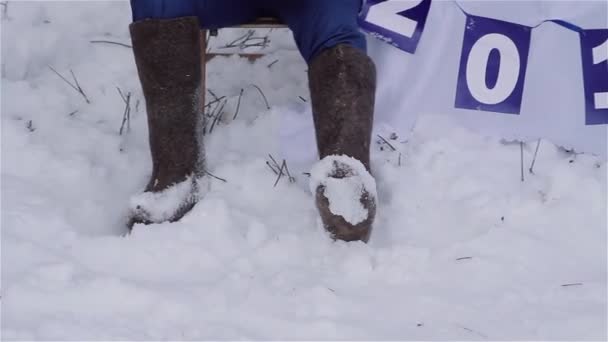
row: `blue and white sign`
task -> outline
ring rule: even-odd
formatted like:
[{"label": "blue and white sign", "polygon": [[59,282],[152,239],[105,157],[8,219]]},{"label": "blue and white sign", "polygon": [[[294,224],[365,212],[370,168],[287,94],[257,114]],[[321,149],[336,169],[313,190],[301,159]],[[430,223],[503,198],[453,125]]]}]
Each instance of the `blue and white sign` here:
[{"label": "blue and white sign", "polygon": [[[401,141],[406,140],[421,115],[432,115],[439,131],[443,121],[450,121],[483,135],[509,140],[536,141],[540,138],[578,152],[591,153],[608,160],[608,1],[585,0],[531,1],[498,0],[486,1],[419,0],[401,1],[368,0],[360,19],[363,28],[390,41],[396,48],[372,37],[368,38],[368,53],[377,66],[377,84],[374,135],[388,136],[395,132]],[[316,154],[313,125],[310,115],[284,116],[284,156],[292,163],[316,160]]]},{"label": "blue and white sign", "polygon": [[531,36],[531,28],[526,26],[493,19],[469,15],[467,19],[461,55],[455,105],[456,108],[468,109],[515,114],[520,114],[521,104],[529,53]]},{"label": "blue and white sign", "polygon": [[603,124],[608,124],[608,29],[595,29],[591,30],[584,30],[580,33],[581,43],[582,63],[585,93],[585,100],[586,124],[590,125]]},{"label": "blue and white sign", "polygon": [[431,4],[431,0],[369,0],[364,6],[359,17],[359,21],[361,28],[373,35],[409,53],[415,53],[417,47],[423,31]]}]

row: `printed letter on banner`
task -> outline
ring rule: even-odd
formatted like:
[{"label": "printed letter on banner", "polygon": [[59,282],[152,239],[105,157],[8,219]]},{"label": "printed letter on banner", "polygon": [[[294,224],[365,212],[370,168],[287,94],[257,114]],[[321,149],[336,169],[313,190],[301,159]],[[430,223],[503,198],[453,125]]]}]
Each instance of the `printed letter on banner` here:
[{"label": "printed letter on banner", "polygon": [[523,25],[482,17],[468,15],[467,17],[460,63],[455,103],[455,108],[469,109],[512,114],[519,114],[520,112],[531,37],[531,28]]},{"label": "printed letter on banner", "polygon": [[362,29],[368,32],[372,35],[387,42],[408,53],[415,53],[419,41],[425,25],[431,4],[431,0],[368,0],[364,6],[359,17],[359,23]]},{"label": "printed letter on banner", "polygon": [[584,30],[580,33],[581,41],[582,60],[584,84],[585,91],[586,121],[586,125],[604,124],[608,124],[608,29],[595,29],[591,30]]}]

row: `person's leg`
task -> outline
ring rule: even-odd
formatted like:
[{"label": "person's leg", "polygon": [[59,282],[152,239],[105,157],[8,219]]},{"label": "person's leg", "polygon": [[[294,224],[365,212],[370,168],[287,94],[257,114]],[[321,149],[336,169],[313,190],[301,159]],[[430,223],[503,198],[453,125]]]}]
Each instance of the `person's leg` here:
[{"label": "person's leg", "polygon": [[[370,167],[370,146],[372,129],[376,79],[375,66],[365,51],[365,39],[358,27],[357,17],[361,4],[361,0],[294,0],[290,1],[266,0],[292,31],[298,47],[309,66],[308,73],[314,122],[320,159],[332,160],[320,163],[330,168],[326,173],[318,176],[334,179],[343,179],[344,183],[360,183],[360,198],[353,199],[353,208],[360,206],[366,215],[355,219],[347,218],[330,210],[331,196],[332,190],[327,189],[328,184],[338,184],[330,180],[315,186],[317,206],[326,229],[338,239],[367,241],[371,232],[376,207],[375,196],[375,185],[369,173]],[[345,155],[351,158],[335,158],[341,155]]]},{"label": "person's leg", "polygon": [[258,16],[258,7],[253,0],[131,0],[131,4],[133,21],[138,21],[146,19],[173,19],[181,17],[196,16],[200,24],[201,28],[211,29],[234,26],[252,21]]},{"label": "person's leg", "polygon": [[299,50],[306,62],[310,64],[316,55],[327,49],[341,44],[345,44],[366,52],[366,41],[364,35],[360,32],[357,20],[357,16],[361,8],[362,0],[261,0],[268,11],[286,23],[292,31],[294,38]]},{"label": "person's leg", "polygon": [[[205,42],[200,33],[200,27],[219,27],[247,21],[254,13],[247,0],[131,0],[134,22],[130,26],[134,56],[145,100],[148,120],[149,139],[152,162],[152,175],[143,193],[133,198],[131,202],[131,212],[128,224],[130,229],[136,222],[145,224],[178,220],[197,203],[197,180],[204,175],[204,156],[202,130],[203,121],[204,85],[202,56]],[[170,188],[172,193],[163,196],[162,192]]]},{"label": "person's leg", "polygon": [[[192,16],[171,19],[135,21],[130,26],[134,56],[145,101],[148,123],[149,143],[152,160],[152,174],[143,194],[132,198],[129,228],[136,223],[153,223],[178,220],[196,204],[197,189],[196,181],[202,175],[204,156],[204,152],[199,148],[202,119],[201,80],[201,53],[200,30],[197,18]],[[181,189],[172,204],[160,205],[156,194],[176,185]]]}]

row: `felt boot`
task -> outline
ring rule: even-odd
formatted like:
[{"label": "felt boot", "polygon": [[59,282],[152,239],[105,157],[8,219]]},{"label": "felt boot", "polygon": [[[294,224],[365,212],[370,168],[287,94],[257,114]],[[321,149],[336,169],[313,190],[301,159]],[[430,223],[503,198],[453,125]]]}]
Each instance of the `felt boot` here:
[{"label": "felt boot", "polygon": [[201,37],[198,20],[195,16],[173,19],[149,19],[135,22],[130,25],[134,56],[146,104],[149,134],[149,142],[152,160],[152,175],[143,193],[133,197],[131,201],[131,216],[128,225],[130,229],[136,222],[145,224],[177,221],[197,203],[199,179],[204,175],[204,158],[202,129],[204,117],[202,111],[203,95],[201,91],[204,87],[202,75],[204,68],[201,64],[201,57],[204,41]]},{"label": "felt boot", "polygon": [[376,211],[376,186],[370,171],[370,150],[376,82],[375,66],[370,58],[362,51],[354,47],[342,44],[325,50],[315,57],[310,64],[308,73],[317,143],[320,160],[311,173],[311,189],[316,198],[316,203],[325,229],[329,231],[335,239],[350,241],[359,240],[367,242],[370,236]]}]

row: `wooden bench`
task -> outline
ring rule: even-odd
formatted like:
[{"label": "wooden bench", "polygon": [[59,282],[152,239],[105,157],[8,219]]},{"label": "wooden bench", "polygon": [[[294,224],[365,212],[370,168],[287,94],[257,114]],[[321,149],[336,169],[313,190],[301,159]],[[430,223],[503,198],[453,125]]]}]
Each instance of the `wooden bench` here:
[{"label": "wooden bench", "polygon": [[[206,38],[209,33],[209,36],[217,36],[219,30],[215,29],[210,30],[202,30],[202,36],[205,37],[202,41],[203,47],[204,61],[207,62],[213,58],[217,56],[225,56],[238,55],[252,61],[256,60],[264,55],[263,53],[226,53],[212,52],[214,53],[207,52],[207,42]],[[288,27],[278,19],[273,17],[260,17],[253,22],[233,27],[231,28],[248,28],[252,29],[261,28],[284,28]]]}]

